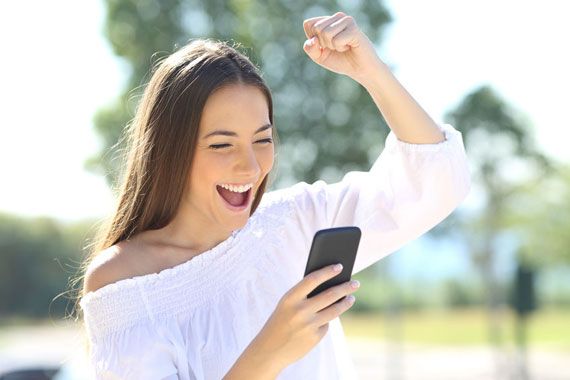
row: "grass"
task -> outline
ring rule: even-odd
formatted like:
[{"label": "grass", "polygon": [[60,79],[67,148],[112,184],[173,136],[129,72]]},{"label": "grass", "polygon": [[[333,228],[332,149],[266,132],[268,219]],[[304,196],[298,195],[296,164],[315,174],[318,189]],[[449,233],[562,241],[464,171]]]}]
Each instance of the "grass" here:
[{"label": "grass", "polygon": [[[406,342],[429,344],[454,345],[485,345],[489,343],[487,315],[484,309],[471,309],[467,310],[455,310],[412,312],[404,312],[400,319],[400,325],[392,318],[388,318],[387,313],[371,314],[363,314],[348,313],[340,316],[347,338],[354,337],[384,340],[389,340],[399,335]],[[527,341],[530,346],[565,351],[570,351],[570,310],[540,310],[528,317],[527,328]],[[515,315],[506,309],[500,312],[503,343],[508,346],[515,346]]]},{"label": "grass", "polygon": [[[457,310],[428,310],[420,312],[403,312],[400,319],[401,323],[397,323],[385,313],[367,314],[345,313],[340,317],[346,334],[348,338],[354,337],[388,341],[399,335],[405,342],[423,344],[456,346],[485,345],[489,344],[487,315],[482,308]],[[531,347],[561,351],[570,352],[570,310],[541,309],[529,317],[527,325],[527,341]],[[0,346],[5,344],[11,333],[30,326],[55,330],[66,327],[66,323],[54,319],[41,321],[22,318],[12,318],[10,319],[0,319]],[[515,316],[508,310],[502,310],[501,315],[501,322],[503,337],[504,346],[514,346],[515,338]]]}]

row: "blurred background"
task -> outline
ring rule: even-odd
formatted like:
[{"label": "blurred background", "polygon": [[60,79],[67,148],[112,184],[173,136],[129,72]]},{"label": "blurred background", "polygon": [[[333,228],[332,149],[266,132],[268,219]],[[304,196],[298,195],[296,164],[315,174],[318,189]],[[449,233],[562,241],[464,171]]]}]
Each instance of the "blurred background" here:
[{"label": "blurred background", "polygon": [[[351,79],[326,71],[312,62],[301,49],[305,39],[302,20],[341,11],[351,15],[404,86],[438,123],[451,123],[462,132],[471,165],[473,188],[465,202],[449,218],[425,235],[354,277],[362,282],[354,307],[341,317],[361,379],[570,379],[570,164],[568,102],[570,55],[567,48],[569,4],[559,1],[397,1],[327,0],[261,1],[129,0],[61,1],[1,2],[0,13],[2,118],[0,128],[0,379],[89,378],[85,372],[82,336],[73,311],[73,284],[95,224],[112,212],[114,197],[110,187],[117,178],[118,139],[124,125],[132,118],[152,64],[195,37],[212,37],[241,43],[242,49],[262,70],[275,98],[275,120],[280,139],[277,179],[270,189],[285,187],[299,181],[338,181],[348,170],[366,170],[381,151],[388,129],[367,92]],[[43,369],[33,375],[7,375],[11,370]]]}]

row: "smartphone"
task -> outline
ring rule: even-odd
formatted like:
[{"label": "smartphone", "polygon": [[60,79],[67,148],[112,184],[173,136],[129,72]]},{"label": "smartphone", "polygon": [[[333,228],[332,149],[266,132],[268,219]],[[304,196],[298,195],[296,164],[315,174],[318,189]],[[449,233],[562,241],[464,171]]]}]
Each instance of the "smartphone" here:
[{"label": "smartphone", "polygon": [[304,275],[305,276],[314,271],[333,264],[340,263],[344,266],[341,273],[321,284],[306,296],[310,298],[331,287],[348,281],[350,280],[361,236],[361,230],[355,226],[348,227],[342,227],[323,229],[316,232],[313,239]]}]

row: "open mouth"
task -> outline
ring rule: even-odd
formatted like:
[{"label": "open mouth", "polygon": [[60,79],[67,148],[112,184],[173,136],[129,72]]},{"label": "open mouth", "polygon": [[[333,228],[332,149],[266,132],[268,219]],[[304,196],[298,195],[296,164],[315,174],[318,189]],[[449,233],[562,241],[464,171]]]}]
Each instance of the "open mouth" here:
[{"label": "open mouth", "polygon": [[235,211],[241,211],[247,208],[250,202],[252,192],[252,188],[251,188],[244,192],[236,192],[229,190],[217,185],[216,188],[218,193],[223,200],[227,207]]}]

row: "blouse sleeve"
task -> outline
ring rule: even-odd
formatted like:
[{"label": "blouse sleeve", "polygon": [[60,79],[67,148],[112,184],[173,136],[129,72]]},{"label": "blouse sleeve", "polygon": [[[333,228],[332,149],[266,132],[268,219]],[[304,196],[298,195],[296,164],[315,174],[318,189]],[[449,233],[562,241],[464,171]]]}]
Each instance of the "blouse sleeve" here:
[{"label": "blouse sleeve", "polygon": [[445,141],[434,144],[413,144],[402,142],[391,131],[387,138],[384,149],[368,172],[353,171],[346,174],[339,183],[328,184],[321,180],[311,184],[301,182],[291,187],[292,212],[303,237],[310,246],[314,233],[319,229],[354,225],[361,229],[362,235],[353,271],[357,273],[426,232],[447,217],[466,197],[470,188],[470,175],[461,133],[447,123],[439,127],[445,135]]},{"label": "blouse sleeve", "polygon": [[134,281],[129,279],[118,283],[112,284],[87,294],[81,299],[80,303],[84,316],[84,320],[89,346],[89,356],[91,368],[97,380],[140,379],[174,379],[178,371],[176,365],[177,349],[168,335],[163,325],[149,317],[146,305]]},{"label": "blouse sleeve", "polygon": [[148,325],[138,325],[123,331],[119,331],[91,340],[90,348],[91,363],[96,379],[114,380],[123,379],[154,379],[177,379],[177,370],[174,364],[174,353],[171,347],[164,340],[157,336],[153,328]]}]

